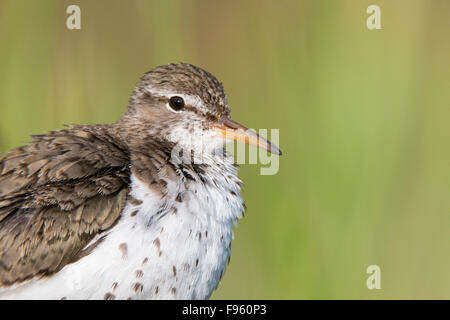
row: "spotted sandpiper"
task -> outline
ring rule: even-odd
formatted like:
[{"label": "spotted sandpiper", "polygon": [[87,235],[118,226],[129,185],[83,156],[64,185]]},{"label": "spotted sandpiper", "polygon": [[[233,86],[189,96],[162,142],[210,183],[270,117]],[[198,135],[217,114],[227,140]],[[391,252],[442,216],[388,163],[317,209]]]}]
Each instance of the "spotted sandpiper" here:
[{"label": "spotted sandpiper", "polygon": [[[143,76],[132,94],[126,114],[115,124],[90,126],[74,126],[47,134],[34,136],[30,144],[11,151],[0,162],[0,299],[207,299],[217,287],[230,257],[233,225],[242,216],[244,205],[240,194],[241,184],[232,157],[224,151],[224,142],[231,139],[258,146],[276,154],[281,154],[278,148],[252,131],[230,119],[230,109],[222,86],[213,75],[191,64],[181,63],[157,67]],[[190,155],[199,149],[205,150],[201,161],[180,161],[176,148]]]}]

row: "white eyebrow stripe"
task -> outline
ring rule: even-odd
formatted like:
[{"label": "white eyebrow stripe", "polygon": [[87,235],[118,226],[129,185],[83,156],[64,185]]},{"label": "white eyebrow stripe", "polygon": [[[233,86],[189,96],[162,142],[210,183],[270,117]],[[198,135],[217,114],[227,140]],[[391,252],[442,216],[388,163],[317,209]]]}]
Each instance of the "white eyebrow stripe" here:
[{"label": "white eyebrow stripe", "polygon": [[[193,95],[185,94],[173,91],[157,89],[153,89],[152,87],[148,87],[148,93],[153,96],[158,97],[165,97],[169,99],[174,96],[178,96],[182,98],[188,106],[189,105],[195,107],[201,111],[201,112],[205,113],[209,111],[208,109],[203,103],[202,99],[196,95]],[[165,105],[172,111],[178,113],[183,111],[176,111],[170,108],[169,104]]]}]

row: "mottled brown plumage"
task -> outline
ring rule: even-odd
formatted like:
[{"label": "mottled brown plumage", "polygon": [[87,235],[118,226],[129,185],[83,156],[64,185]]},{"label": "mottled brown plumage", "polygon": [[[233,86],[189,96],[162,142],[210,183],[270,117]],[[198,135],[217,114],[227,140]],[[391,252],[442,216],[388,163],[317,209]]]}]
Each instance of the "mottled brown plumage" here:
[{"label": "mottled brown plumage", "polygon": [[30,144],[9,152],[0,162],[0,285],[8,285],[38,276],[48,275],[57,271],[66,264],[75,261],[79,255],[83,255],[83,249],[97,234],[110,228],[118,218],[122,210],[128,193],[129,173],[129,155],[110,135],[109,126],[85,127],[80,126],[39,136],[35,136]]},{"label": "mottled brown plumage", "polygon": [[[223,116],[230,116],[231,108],[227,104],[227,99],[221,83],[210,73],[191,64],[182,63],[180,64],[170,64],[158,67],[146,73],[141,79],[139,87],[138,85],[132,95],[130,105],[132,111],[134,105],[139,105],[142,101],[142,97],[147,95],[152,96],[148,89],[151,88],[153,92],[177,91],[187,94],[196,95],[210,106],[207,112],[201,115],[212,120],[216,120]],[[196,113],[199,113],[199,110],[191,106],[187,108]]]}]

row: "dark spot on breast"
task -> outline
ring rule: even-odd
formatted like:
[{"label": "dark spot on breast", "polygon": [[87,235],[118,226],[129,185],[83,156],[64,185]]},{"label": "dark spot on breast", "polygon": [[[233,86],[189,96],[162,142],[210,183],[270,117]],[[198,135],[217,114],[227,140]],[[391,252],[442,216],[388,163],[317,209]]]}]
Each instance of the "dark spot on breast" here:
[{"label": "dark spot on breast", "polygon": [[104,296],[104,300],[115,300],[116,296],[111,293],[106,293]]},{"label": "dark spot on breast", "polygon": [[112,285],[113,292],[115,289],[116,291],[117,286],[118,288],[118,283],[116,282],[115,281]]},{"label": "dark spot on breast", "polygon": [[155,291],[155,295],[158,295],[159,289],[158,285],[157,287],[156,285]]},{"label": "dark spot on breast", "polygon": [[141,283],[134,283],[132,287],[132,289],[135,293],[142,292],[143,290],[143,284]]},{"label": "dark spot on breast", "polygon": [[174,295],[176,294],[176,288],[171,288],[171,292],[173,296]]},{"label": "dark spot on breast", "polygon": [[173,215],[177,215],[178,211],[179,210],[175,207],[172,208],[172,213]]},{"label": "dark spot on breast", "polygon": [[197,267],[199,262],[199,259],[197,257],[195,266]]},{"label": "dark spot on breast", "polygon": [[142,204],[144,202],[141,200],[139,200],[131,196],[129,198],[130,205],[131,204],[134,206],[138,206]]},{"label": "dark spot on breast", "polygon": [[141,270],[136,270],[135,273],[136,278],[142,278],[144,274],[145,273]]},{"label": "dark spot on breast", "polygon": [[160,180],[158,181],[160,185],[164,188],[166,188],[168,183],[164,180]]},{"label": "dark spot on breast", "polygon": [[63,297],[59,300],[67,300],[67,297]]},{"label": "dark spot on breast", "polygon": [[140,210],[136,210],[134,211],[129,215],[132,217],[136,216],[139,211]]},{"label": "dark spot on breast", "polygon": [[149,259],[147,257],[143,260],[142,265],[145,265],[148,261]]},{"label": "dark spot on breast", "polygon": [[197,235],[200,242],[202,236],[201,232],[198,232]]},{"label": "dark spot on breast", "polygon": [[176,201],[181,203],[182,202],[182,198],[181,193],[179,193],[176,198],[175,201],[176,199]]},{"label": "dark spot on breast", "polygon": [[209,237],[208,236],[208,231],[205,231],[205,238]]},{"label": "dark spot on breast", "polygon": [[160,239],[157,237],[153,242],[153,243],[159,251],[160,249]]},{"label": "dark spot on breast", "polygon": [[238,195],[233,191],[231,191],[231,195],[236,196]]},{"label": "dark spot on breast", "polygon": [[177,267],[173,266],[172,270],[175,277],[177,273],[176,271],[176,268]]},{"label": "dark spot on breast", "polygon": [[186,263],[183,265],[184,270],[187,271],[190,269],[190,265]]},{"label": "dark spot on breast", "polygon": [[195,181],[196,180],[193,175],[193,172],[192,172],[186,168],[182,168],[182,173],[186,179],[193,181]]},{"label": "dark spot on breast", "polygon": [[127,243],[121,243],[119,246],[119,250],[120,250],[122,254],[122,258],[125,259],[127,258],[128,254],[128,248]]}]

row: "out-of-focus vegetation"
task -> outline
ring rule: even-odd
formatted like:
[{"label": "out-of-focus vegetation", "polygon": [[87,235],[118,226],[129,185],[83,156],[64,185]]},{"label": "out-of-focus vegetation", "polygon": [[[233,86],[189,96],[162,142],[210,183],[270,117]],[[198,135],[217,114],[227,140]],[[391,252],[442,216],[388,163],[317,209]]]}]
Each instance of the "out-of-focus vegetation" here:
[{"label": "out-of-focus vegetation", "polygon": [[[140,76],[157,65],[182,61],[199,65],[217,76],[224,84],[235,119],[253,128],[280,128],[280,173],[274,176],[260,176],[258,166],[245,165],[240,169],[245,185],[244,195],[248,210],[236,231],[231,263],[214,298],[324,299],[347,298],[450,298],[450,41],[450,1],[384,0],[236,1],[55,0],[51,1],[0,0],[0,149],[1,153],[27,142],[30,135],[60,128],[65,124],[114,122],[125,110],[129,95]],[[66,7],[71,4],[81,5],[82,29],[71,31],[66,28]],[[368,31],[366,9],[371,3],[381,6],[382,30]],[[366,289],[366,267],[373,264],[381,266],[381,290]]]}]

